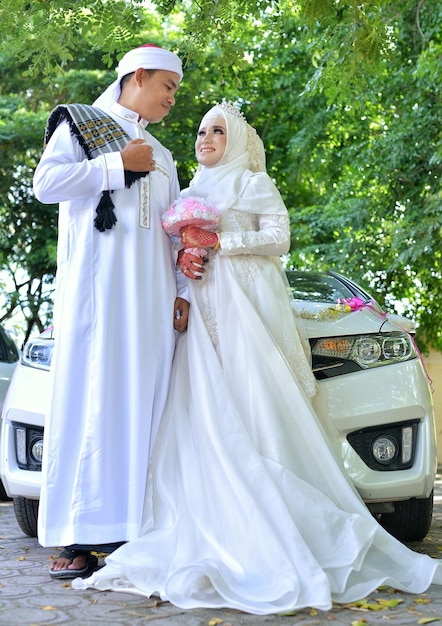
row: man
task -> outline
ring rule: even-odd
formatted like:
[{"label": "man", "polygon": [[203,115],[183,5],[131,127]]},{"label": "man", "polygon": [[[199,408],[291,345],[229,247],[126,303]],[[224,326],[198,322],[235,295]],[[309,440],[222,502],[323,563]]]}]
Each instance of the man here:
[{"label": "man", "polygon": [[59,558],[51,561],[51,578],[72,578],[88,574],[98,563],[91,550],[111,551],[115,545],[136,538],[140,529],[149,455],[165,402],[174,347],[175,330],[182,332],[187,327],[188,305],[183,275],[176,270],[173,246],[162,229],[160,215],[179,194],[177,173],[170,153],[146,129],[147,124],[162,121],[173,105],[182,74],[181,60],[171,52],[148,44],[127,53],[119,62],[117,79],[95,102],[93,108],[82,105],[63,105],[55,110],[48,121],[45,150],[34,176],[34,193],[44,203],[60,203],[56,293],[54,316],[56,343],[51,369],[53,392],[46,421],[38,538],[43,546],[66,546]]}]

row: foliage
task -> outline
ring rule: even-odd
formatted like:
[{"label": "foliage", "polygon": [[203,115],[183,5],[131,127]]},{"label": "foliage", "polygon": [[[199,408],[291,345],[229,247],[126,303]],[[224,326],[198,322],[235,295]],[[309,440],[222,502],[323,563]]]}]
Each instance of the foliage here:
[{"label": "foliage", "polygon": [[41,331],[44,327],[45,310],[51,306],[50,290],[46,288],[53,278],[55,272],[56,226],[56,207],[42,209],[33,196],[31,186],[32,176],[41,152],[41,136],[45,118],[40,114],[26,110],[26,101],[20,98],[6,98],[2,96],[0,102],[0,220],[2,226],[0,230],[0,265],[7,274],[8,280],[13,286],[3,292],[6,300],[1,320],[10,318],[19,308],[26,323],[25,336],[35,323]]},{"label": "foliage", "polygon": [[[186,58],[185,77],[178,94],[176,106],[164,122],[149,129],[174,153],[182,186],[187,185],[196,167],[193,148],[197,123],[209,106],[224,98],[237,100],[265,142],[269,170],[288,206],[292,223],[291,265],[301,268],[335,269],[358,281],[392,312],[404,312],[419,324],[417,339],[422,350],[431,345],[442,350],[442,312],[440,308],[442,211],[440,182],[442,157],[440,88],[441,82],[441,10],[437,0],[419,0],[358,2],[354,0],[314,0],[267,2],[247,0],[157,0],[160,15],[141,2],[70,2],[52,1],[11,1],[0,4],[0,33],[7,34],[8,50],[0,61],[0,261],[14,278],[17,288],[11,291],[3,317],[8,317],[14,306],[22,306],[30,326],[49,320],[52,282],[55,267],[56,207],[38,205],[31,193],[32,172],[39,157],[45,120],[50,110],[61,101],[92,101],[112,79],[117,58],[133,45],[149,41],[177,50]],[[111,40],[104,35],[111,28],[131,24],[129,38]],[[114,18],[99,15],[104,5],[115,10]],[[25,56],[21,53],[30,25],[32,33]],[[27,281],[22,288],[17,266],[24,268]],[[49,35],[52,43],[45,51],[43,41]],[[44,77],[56,78],[49,85]]]},{"label": "foliage", "polygon": [[115,54],[122,54],[128,45],[135,44],[136,35],[139,31],[142,9],[142,2],[138,0],[117,1],[93,0],[86,2],[79,0],[2,0],[0,8],[0,32],[4,47],[10,55],[21,59],[26,65],[25,75],[43,74],[47,79],[53,78],[55,69],[66,69],[74,62],[76,53],[82,49],[78,44],[83,44],[88,32],[93,29],[95,42],[94,49],[102,51],[103,60],[108,66],[112,65]]},{"label": "foliage", "polygon": [[241,46],[244,24],[251,23],[259,40],[279,38],[288,19],[299,18],[300,28],[307,40],[310,55],[316,67],[316,72],[308,82],[308,89],[318,88],[324,91],[329,101],[348,100],[355,88],[361,89],[390,51],[391,30],[383,15],[383,8],[393,4],[393,0],[155,0],[149,3],[138,0],[113,1],[103,0],[75,1],[59,0],[3,0],[0,6],[0,36],[10,53],[26,63],[25,75],[42,74],[48,81],[57,69],[61,71],[71,66],[90,29],[94,32],[94,50],[102,49],[104,62],[109,68],[129,48],[135,45],[138,33],[151,30],[152,11],[145,8],[155,6],[163,17],[167,17],[168,30],[178,30],[182,41],[181,52],[188,62],[202,65],[209,50],[216,50],[219,56],[218,73],[239,86],[238,74],[248,65]]}]

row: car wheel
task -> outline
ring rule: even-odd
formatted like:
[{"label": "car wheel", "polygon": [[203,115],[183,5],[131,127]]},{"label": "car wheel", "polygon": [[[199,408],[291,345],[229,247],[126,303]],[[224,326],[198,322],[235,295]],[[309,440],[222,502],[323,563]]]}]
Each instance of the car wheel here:
[{"label": "car wheel", "polygon": [[429,531],[431,525],[433,509],[433,491],[429,498],[423,499],[414,498],[409,500],[396,502],[394,513],[384,513],[379,515],[378,520],[384,529],[400,541],[405,542],[419,541],[425,538]]},{"label": "car wheel", "polygon": [[22,531],[29,537],[37,537],[37,522],[38,516],[39,500],[34,500],[22,497],[14,497],[13,502],[16,519]]}]

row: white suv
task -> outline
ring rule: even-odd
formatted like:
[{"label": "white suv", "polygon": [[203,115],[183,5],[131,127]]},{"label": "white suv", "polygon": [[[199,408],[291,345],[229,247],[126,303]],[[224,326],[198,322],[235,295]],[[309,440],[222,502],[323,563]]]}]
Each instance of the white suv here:
[{"label": "white suv", "polygon": [[[320,417],[330,416],[336,427],[337,441],[346,471],[369,508],[387,530],[402,541],[416,541],[425,537],[431,525],[433,505],[433,489],[437,468],[436,439],[431,391],[425,369],[414,343],[414,324],[403,317],[385,314],[373,298],[352,281],[334,272],[310,272],[288,271],[287,275],[296,308],[309,338],[312,351],[312,366],[320,388],[314,405]],[[23,531],[30,536],[36,536],[41,463],[44,433],[44,419],[50,396],[48,372],[54,343],[53,328],[26,344],[21,362],[16,368],[3,409],[3,427],[0,455],[0,474],[8,494],[13,497],[16,516]]]},{"label": "white suv", "polygon": [[[20,357],[20,353],[10,333],[0,326],[0,406],[2,406],[5,399],[12,375]],[[0,480],[0,500],[7,499],[7,494]]]}]

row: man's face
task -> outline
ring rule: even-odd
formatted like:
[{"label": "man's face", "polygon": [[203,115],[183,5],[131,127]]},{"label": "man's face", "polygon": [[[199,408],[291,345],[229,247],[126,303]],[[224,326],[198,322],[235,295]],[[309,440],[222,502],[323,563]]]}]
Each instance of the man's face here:
[{"label": "man's face", "polygon": [[136,94],[133,108],[139,115],[150,123],[160,122],[169,112],[171,107],[175,104],[175,95],[178,89],[179,80],[179,76],[174,72],[163,70],[157,70],[151,73],[143,70],[141,85]]}]

